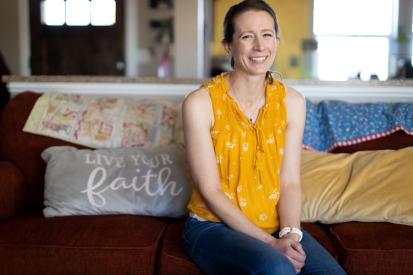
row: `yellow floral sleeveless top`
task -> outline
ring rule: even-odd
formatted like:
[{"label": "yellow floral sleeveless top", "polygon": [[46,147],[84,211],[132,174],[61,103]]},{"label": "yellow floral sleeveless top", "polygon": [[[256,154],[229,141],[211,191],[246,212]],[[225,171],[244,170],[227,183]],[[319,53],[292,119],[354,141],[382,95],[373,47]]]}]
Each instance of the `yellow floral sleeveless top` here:
[{"label": "yellow floral sleeveless top", "polygon": [[[255,123],[251,123],[241,110],[236,102],[229,93],[229,88],[225,79],[227,73],[223,73],[204,85],[209,91],[214,113],[214,124],[211,130],[211,134],[219,173],[221,187],[230,200],[257,226],[270,233],[279,229],[279,221],[276,207],[280,197],[280,171],[285,140],[286,118],[285,88],[282,83],[274,80],[274,84],[268,84],[266,88],[266,101],[259,113]],[[197,189],[193,188],[191,197],[188,207],[190,211],[201,218],[211,221],[221,221],[206,206]]]}]

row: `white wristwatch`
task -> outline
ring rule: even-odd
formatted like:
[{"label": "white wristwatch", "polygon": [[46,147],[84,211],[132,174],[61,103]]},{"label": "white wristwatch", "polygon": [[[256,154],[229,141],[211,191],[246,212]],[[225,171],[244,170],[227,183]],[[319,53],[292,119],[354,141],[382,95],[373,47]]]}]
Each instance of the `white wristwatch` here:
[{"label": "white wristwatch", "polygon": [[299,228],[293,227],[284,227],[280,230],[279,234],[279,238],[281,238],[288,234],[293,233],[297,234],[299,236],[299,240],[297,241],[301,241],[303,237],[303,233],[302,232]]}]

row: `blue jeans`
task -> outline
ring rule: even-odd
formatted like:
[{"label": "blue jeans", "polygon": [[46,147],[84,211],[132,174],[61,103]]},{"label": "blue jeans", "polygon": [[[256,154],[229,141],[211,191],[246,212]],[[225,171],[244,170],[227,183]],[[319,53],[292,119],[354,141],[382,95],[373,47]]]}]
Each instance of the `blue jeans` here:
[{"label": "blue jeans", "polygon": [[[294,267],[288,258],[275,248],[261,241],[237,231],[231,229],[223,223],[219,222],[200,221],[190,217],[186,220],[183,235],[183,247],[187,254],[205,274],[211,274],[215,275],[222,274],[279,274],[283,275],[292,274],[296,274]],[[345,272],[331,255],[309,234],[303,230],[303,238],[301,242],[303,248],[306,254],[306,260],[300,274],[324,274],[333,275],[346,274]]]}]

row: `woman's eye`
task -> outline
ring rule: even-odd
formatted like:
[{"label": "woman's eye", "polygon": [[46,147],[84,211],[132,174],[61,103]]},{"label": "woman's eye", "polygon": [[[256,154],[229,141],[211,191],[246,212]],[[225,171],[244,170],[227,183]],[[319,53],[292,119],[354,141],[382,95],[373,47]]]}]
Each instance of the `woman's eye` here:
[{"label": "woman's eye", "polygon": [[273,37],[273,34],[271,33],[266,33],[265,32],[264,37]]},{"label": "woman's eye", "polygon": [[241,39],[249,39],[253,37],[254,36],[247,34],[249,35],[245,35],[241,36]]}]

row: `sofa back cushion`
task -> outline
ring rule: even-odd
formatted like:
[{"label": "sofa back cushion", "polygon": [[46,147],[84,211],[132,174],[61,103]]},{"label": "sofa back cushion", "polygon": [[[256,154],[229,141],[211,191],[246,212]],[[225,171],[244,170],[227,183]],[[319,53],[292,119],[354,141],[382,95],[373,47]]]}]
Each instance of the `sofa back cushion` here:
[{"label": "sofa back cushion", "polygon": [[79,148],[87,148],[83,146],[76,145],[60,140],[48,137],[23,132],[22,130],[34,104],[41,94],[30,92],[25,92],[19,94],[12,99],[3,111],[0,122],[0,159],[12,162],[21,172],[25,179],[26,188],[25,197],[25,207],[34,210],[41,210],[43,206],[43,201],[44,179],[46,164],[41,158],[42,151],[51,146],[57,146],[70,145]]}]

